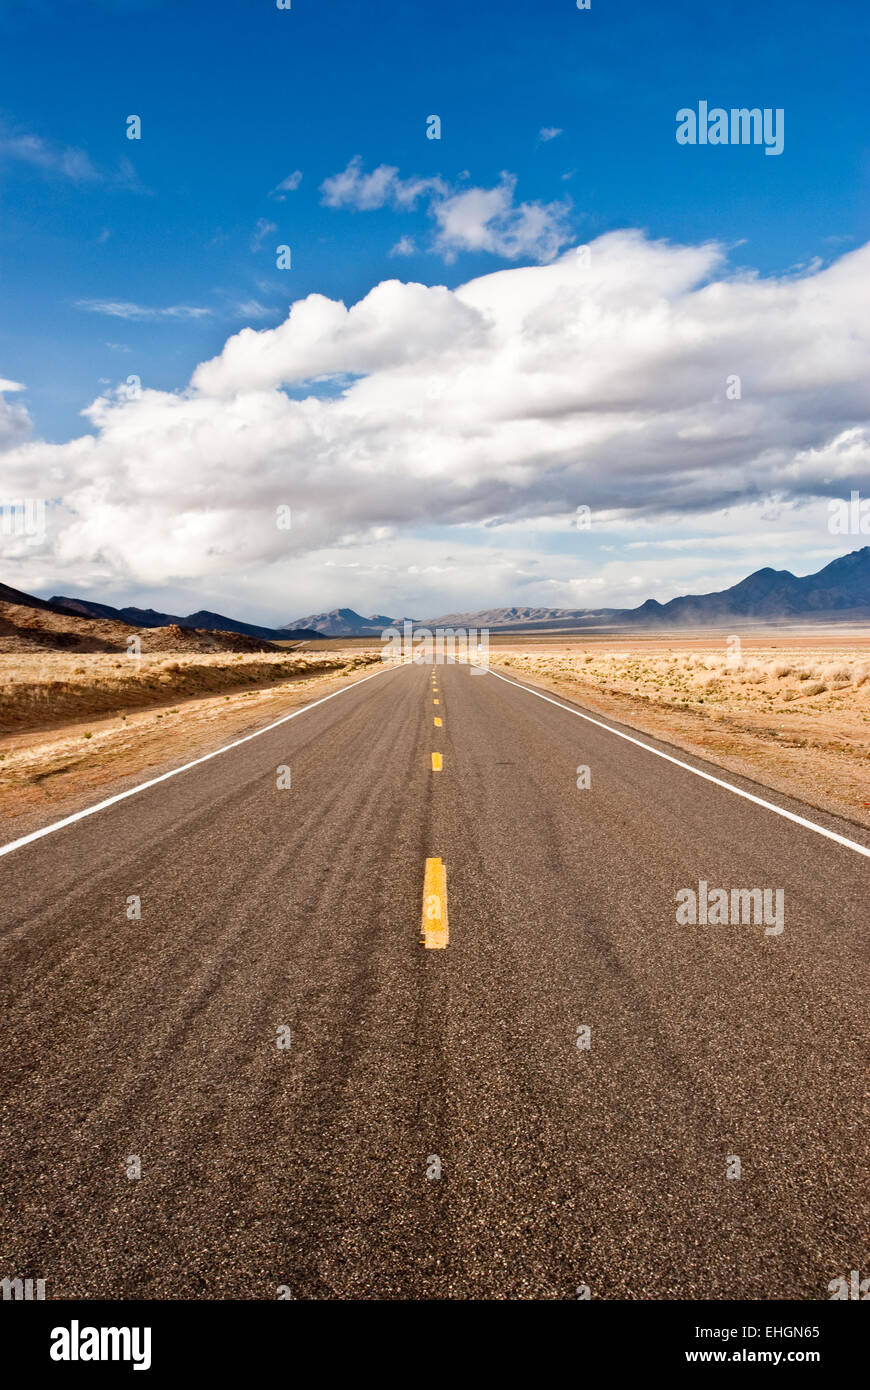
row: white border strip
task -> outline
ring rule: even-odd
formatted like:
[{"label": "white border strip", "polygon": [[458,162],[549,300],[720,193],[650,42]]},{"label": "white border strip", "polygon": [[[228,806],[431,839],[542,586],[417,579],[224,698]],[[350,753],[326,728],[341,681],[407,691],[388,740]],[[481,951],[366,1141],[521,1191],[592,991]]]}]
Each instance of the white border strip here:
[{"label": "white border strip", "polygon": [[648,744],[563,703],[540,691],[510,679],[489,668],[489,673],[511,685],[546,701],[592,724],[669,762],[807,829],[819,834],[857,853],[870,858],[870,848],[851,840],[695,767]]},{"label": "white border strip", "polygon": [[293,712],[256,731],[192,761],[115,795],[94,805],[0,847],[0,857],[102,810],[142,791],[165,781],[241,745],[338,696],[358,687],[393,667],[385,666],[380,670]]}]

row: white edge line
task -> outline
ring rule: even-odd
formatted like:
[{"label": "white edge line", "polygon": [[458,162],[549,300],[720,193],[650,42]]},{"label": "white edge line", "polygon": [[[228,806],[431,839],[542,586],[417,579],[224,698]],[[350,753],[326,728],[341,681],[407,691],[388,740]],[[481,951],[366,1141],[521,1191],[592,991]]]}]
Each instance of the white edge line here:
[{"label": "white edge line", "polygon": [[356,688],[393,667],[385,666],[380,670],[284,716],[264,727],[194,760],[106,799],[98,803],[0,847],[0,857],[102,810],[150,787],[154,786],[243,744],[291,720],[325,702]]},{"label": "white edge line", "polygon": [[511,685],[546,701],[590,723],[671,763],[801,826],[828,838],[845,847],[870,859],[870,848],[853,841],[809,820],[776,805],[691,765],[609,725],[563,703],[542,692],[506,677],[489,667],[489,673]]}]

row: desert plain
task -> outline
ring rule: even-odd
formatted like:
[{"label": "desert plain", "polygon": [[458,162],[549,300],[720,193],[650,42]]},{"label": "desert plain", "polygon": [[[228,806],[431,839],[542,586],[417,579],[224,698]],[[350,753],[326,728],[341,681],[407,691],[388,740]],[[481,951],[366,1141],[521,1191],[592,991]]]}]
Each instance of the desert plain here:
[{"label": "desert plain", "polygon": [[[870,826],[870,628],[780,628],[741,633],[490,633],[489,660],[494,669],[758,783],[864,826]],[[133,659],[122,652],[21,651],[0,653],[0,815],[4,841],[209,751],[379,668],[381,648],[370,640],[331,639],[288,650],[209,652],[165,649]]]}]

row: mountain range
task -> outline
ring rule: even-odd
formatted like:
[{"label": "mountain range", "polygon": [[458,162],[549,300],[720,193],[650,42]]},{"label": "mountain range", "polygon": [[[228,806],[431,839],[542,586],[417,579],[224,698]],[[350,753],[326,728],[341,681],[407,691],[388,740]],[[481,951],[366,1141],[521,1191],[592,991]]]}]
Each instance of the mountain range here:
[{"label": "mountain range", "polygon": [[[651,598],[635,609],[554,609],[542,607],[507,607],[445,614],[422,621],[418,626],[484,628],[512,631],[605,627],[670,628],[717,626],[748,620],[769,623],[796,621],[870,621],[870,547],[866,546],[834,560],[817,573],[800,578],[787,571],[764,567],[727,589],[709,594],[680,596],[663,604]],[[400,626],[403,620],[377,616],[366,619],[347,607],[298,620],[298,625],[313,628],[323,635],[338,636],[374,635],[387,626]]]},{"label": "mountain range", "polygon": [[446,614],[423,621],[377,614],[366,617],[347,607],[308,616],[277,628],[255,625],[204,609],[182,617],[150,609],[115,606],[61,595],[44,600],[0,584],[0,604],[72,618],[107,621],[151,629],[170,627],[190,631],[231,634],[264,641],[304,641],[327,637],[378,638],[384,629],[410,622],[416,627],[481,628],[510,632],[604,628],[659,629],[719,627],[751,622],[770,624],[789,622],[870,622],[870,545],[835,559],[815,574],[797,577],[789,571],[764,567],[725,590],[701,595],[684,595],[663,603],[650,598],[635,609],[575,609],[516,606]]},{"label": "mountain range", "polygon": [[50,609],[92,619],[105,619],[140,627],[153,628],[173,626],[198,630],[232,632],[268,640],[309,640],[321,634],[308,625],[288,625],[279,629],[255,625],[206,610],[201,610],[183,617],[154,610],[131,607],[118,608],[92,601],[54,595],[46,604]]},{"label": "mountain range", "polygon": [[67,608],[0,583],[0,653],[7,654],[44,650],[102,653],[130,651],[129,638],[138,632],[141,636],[143,652],[150,654],[167,651],[213,653],[230,651],[239,654],[297,648],[305,643],[283,640],[283,648],[263,638],[221,628],[197,628],[168,623],[137,627],[119,618],[104,616],[121,611],[99,604],[103,616],[90,616],[81,611],[83,603]]}]

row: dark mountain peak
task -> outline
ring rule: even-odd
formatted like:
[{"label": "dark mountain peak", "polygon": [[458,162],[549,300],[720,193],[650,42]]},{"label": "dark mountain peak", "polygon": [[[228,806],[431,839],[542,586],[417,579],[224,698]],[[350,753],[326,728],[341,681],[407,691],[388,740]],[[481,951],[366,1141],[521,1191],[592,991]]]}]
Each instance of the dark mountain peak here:
[{"label": "dark mountain peak", "polygon": [[311,615],[297,620],[293,626],[313,629],[323,636],[335,637],[356,636],[370,637],[379,635],[384,629],[401,623],[402,619],[394,619],[381,614],[366,618],[350,608],[342,607],[323,613]]},{"label": "dark mountain peak", "polygon": [[218,613],[207,610],[200,610],[190,615],[182,621],[187,625],[193,627],[208,627],[216,621],[225,622],[230,621]]},{"label": "dark mountain peak", "polygon": [[101,617],[111,620],[117,620],[118,610],[109,606],[62,596],[52,596],[49,603],[72,615],[82,616],[90,618]]},{"label": "dark mountain peak", "polygon": [[864,546],[857,550],[848,553],[832,561],[815,576],[809,576],[818,580],[823,576],[850,575],[856,571],[870,571],[870,546]]},{"label": "dark mountain peak", "polygon": [[166,614],[152,608],[143,609],[132,606],[118,610],[130,624],[146,627],[179,626],[177,627],[192,626],[186,619],[176,615]]},{"label": "dark mountain peak", "polygon": [[167,628],[192,629],[216,632],[227,632],[268,640],[306,640],[318,635],[311,629],[300,630],[292,628],[278,630],[259,625],[245,623],[209,610],[200,610],[185,617],[161,612],[151,608],[125,607],[120,609],[88,600],[57,596],[50,601],[57,610],[76,616],[108,619],[143,628]]},{"label": "dark mountain peak", "polygon": [[754,572],[727,590],[720,592],[734,594],[749,591],[755,591],[759,593],[765,593],[778,586],[792,584],[798,582],[795,576],[788,570],[776,570],[768,566]]}]

